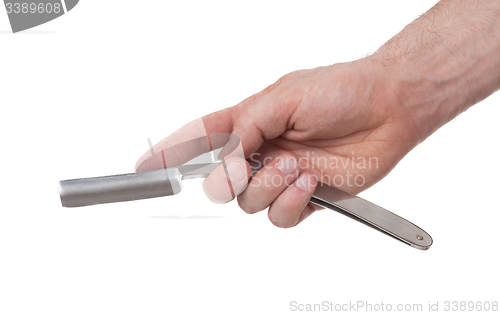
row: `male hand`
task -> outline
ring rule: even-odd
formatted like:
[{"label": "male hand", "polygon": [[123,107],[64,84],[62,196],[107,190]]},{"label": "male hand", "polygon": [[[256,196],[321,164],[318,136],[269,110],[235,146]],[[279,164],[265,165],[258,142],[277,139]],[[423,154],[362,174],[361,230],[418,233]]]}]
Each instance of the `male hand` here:
[{"label": "male hand", "polygon": [[[203,117],[203,126],[195,121],[183,127],[154,147],[155,153],[163,150],[166,145],[172,145],[188,140],[205,128],[206,134],[219,133],[231,133],[239,137],[246,158],[266,164],[247,184],[249,171],[248,162],[236,158],[227,167],[228,174],[235,190],[240,207],[247,213],[256,213],[269,207],[269,219],[277,226],[286,228],[296,225],[320,207],[308,203],[318,180],[351,193],[356,194],[382,179],[419,141],[418,133],[406,111],[402,108],[394,92],[390,76],[384,66],[369,57],[353,62],[293,72],[283,77],[263,91],[248,98],[237,105]],[[208,197],[213,201],[220,203],[229,201],[233,196],[219,193],[220,187],[227,184],[226,175],[222,168],[205,179],[203,186]],[[137,162],[136,171],[143,171],[160,167],[148,162],[149,152]],[[237,188],[238,182],[243,182],[242,189]]]},{"label": "male hand", "polygon": [[[153,150],[157,152],[184,141],[214,133],[231,133],[240,138],[243,154],[227,157],[225,170],[221,167],[205,179],[203,186],[208,197],[214,202],[225,203],[237,195],[240,207],[248,213],[255,213],[269,207],[269,219],[278,227],[292,227],[319,208],[308,203],[318,181],[337,187],[355,195],[380,180],[415,146],[443,125],[471,106],[485,98],[500,88],[500,1],[442,0],[433,8],[410,24],[371,56],[352,62],[293,72],[281,78],[274,84],[237,105],[209,115],[188,124],[156,145]],[[161,163],[155,163],[149,152],[137,162],[136,171],[142,171],[162,167]],[[249,167],[243,156],[249,159],[264,162],[265,166],[249,182]],[[183,156],[167,156],[168,164],[173,165],[187,161],[196,148],[186,148]],[[220,189],[227,186],[230,181],[233,192]]]}]

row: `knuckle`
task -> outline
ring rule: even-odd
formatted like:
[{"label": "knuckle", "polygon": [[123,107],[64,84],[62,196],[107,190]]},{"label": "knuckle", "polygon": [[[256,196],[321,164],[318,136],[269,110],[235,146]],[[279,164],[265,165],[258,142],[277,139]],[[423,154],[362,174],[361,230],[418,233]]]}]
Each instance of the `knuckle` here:
[{"label": "knuckle", "polygon": [[283,83],[283,82],[292,80],[296,78],[301,77],[304,71],[305,70],[296,70],[291,72],[290,72],[286,74],[279,79],[278,78],[278,82]]}]

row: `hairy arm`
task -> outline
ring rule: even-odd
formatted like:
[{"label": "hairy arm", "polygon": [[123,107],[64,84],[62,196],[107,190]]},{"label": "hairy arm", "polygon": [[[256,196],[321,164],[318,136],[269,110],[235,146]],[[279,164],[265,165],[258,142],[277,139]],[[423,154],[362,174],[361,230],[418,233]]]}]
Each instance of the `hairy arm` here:
[{"label": "hairy arm", "polygon": [[482,100],[500,88],[500,0],[442,0],[431,9],[408,26],[384,45],[373,55],[374,59],[383,63],[393,79],[391,85],[399,99],[401,104],[411,117],[421,142],[439,128],[473,105]]}]

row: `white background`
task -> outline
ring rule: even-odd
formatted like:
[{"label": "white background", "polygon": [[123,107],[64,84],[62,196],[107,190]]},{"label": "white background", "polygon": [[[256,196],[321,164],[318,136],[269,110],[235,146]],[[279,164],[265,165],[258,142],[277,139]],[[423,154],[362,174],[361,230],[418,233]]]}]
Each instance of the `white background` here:
[{"label": "white background", "polygon": [[372,303],[422,303],[425,310],[429,301],[472,301],[499,301],[498,240],[499,203],[498,125],[500,94],[493,95],[441,129],[408,155],[390,175],[361,196],[403,216],[428,231],[435,239],[430,251],[418,251],[339,214],[324,210],[291,230],[278,229],[269,222],[265,212],[249,217],[233,202],[223,205],[212,204],[204,195],[199,181],[186,182],[183,192],[175,197],[71,209],[61,208],[57,187],[58,180],[132,172],[137,159],[148,149],[147,138],[158,141],[187,122],[236,103],[263,88],[290,71],[352,60],[372,52],[407,24],[431,7],[436,1],[108,1],[81,1],[72,11],[58,19],[24,33],[11,34],[6,12],[0,8],[0,150],[0,314],[290,314],[290,302],[307,303],[365,301]]}]

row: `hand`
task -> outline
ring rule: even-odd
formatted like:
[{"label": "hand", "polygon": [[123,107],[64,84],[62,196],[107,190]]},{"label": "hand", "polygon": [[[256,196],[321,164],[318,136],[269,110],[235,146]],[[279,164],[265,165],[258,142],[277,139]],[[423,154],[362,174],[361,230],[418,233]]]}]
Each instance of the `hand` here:
[{"label": "hand", "polygon": [[[204,128],[206,133],[232,133],[240,137],[245,157],[267,164],[249,182],[238,197],[239,206],[247,213],[255,213],[269,207],[269,218],[278,227],[292,227],[320,208],[308,203],[318,180],[355,194],[369,187],[384,177],[419,141],[417,132],[408,114],[401,106],[392,88],[389,74],[382,65],[368,58],[358,61],[313,69],[297,71],[284,76],[274,84],[237,105],[203,117],[203,127],[195,121],[185,126],[155,146],[155,153],[163,150],[166,144],[176,144],[194,137]],[[220,196],[218,190],[227,180],[222,169],[211,174],[203,183],[207,196],[212,200],[220,203],[230,201],[230,195]],[[228,172],[233,184],[248,179],[248,166],[239,161],[239,166],[228,167]],[[147,154],[136,164],[136,170],[141,171],[162,167],[148,163]]]},{"label": "hand", "polygon": [[[204,180],[203,187],[208,197],[215,202],[227,202],[237,195],[239,206],[249,214],[269,208],[269,219],[278,227],[293,227],[319,208],[308,203],[318,180],[355,194],[369,187],[384,177],[411,149],[453,118],[500,88],[500,40],[500,25],[497,21],[500,14],[499,1],[443,0],[434,7],[409,25],[371,56],[357,61],[290,73],[259,93],[234,106],[206,116],[183,127],[156,145],[152,151],[159,152],[184,141],[214,133],[231,133],[239,137],[242,151],[241,157],[233,156],[226,161],[227,169],[219,168]],[[137,162],[136,170],[141,171],[164,167],[161,161],[148,152]],[[167,155],[166,161],[170,165],[178,165],[192,158],[200,147],[184,148],[181,155]],[[249,159],[264,162],[265,166],[249,182],[249,167],[243,156]],[[231,184],[232,192],[227,189],[228,180]]]}]

